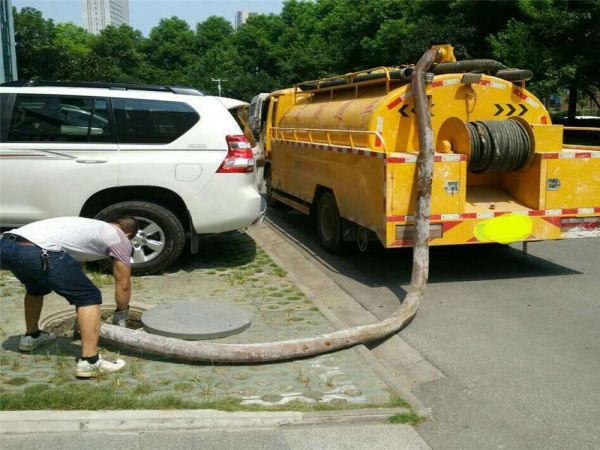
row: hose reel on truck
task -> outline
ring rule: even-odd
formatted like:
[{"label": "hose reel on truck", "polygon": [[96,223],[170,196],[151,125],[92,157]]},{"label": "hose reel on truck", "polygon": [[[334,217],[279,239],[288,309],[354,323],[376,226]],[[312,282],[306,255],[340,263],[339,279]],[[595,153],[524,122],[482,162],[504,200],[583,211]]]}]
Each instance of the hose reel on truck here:
[{"label": "hose reel on truck", "polygon": [[522,169],[531,161],[534,155],[534,135],[529,124],[524,120],[517,118],[502,121],[486,120],[465,122],[455,117],[451,117],[444,122],[440,128],[437,137],[437,149],[443,151],[449,151],[466,155],[468,170],[473,173],[492,171],[510,172]]}]

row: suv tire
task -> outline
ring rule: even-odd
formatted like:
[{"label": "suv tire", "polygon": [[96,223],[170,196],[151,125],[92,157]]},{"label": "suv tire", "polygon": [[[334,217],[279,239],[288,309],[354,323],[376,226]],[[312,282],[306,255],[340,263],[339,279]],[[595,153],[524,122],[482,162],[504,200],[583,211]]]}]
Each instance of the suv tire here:
[{"label": "suv tire", "polygon": [[155,203],[139,201],[128,201],[114,204],[107,207],[98,212],[95,218],[100,220],[109,221],[119,216],[128,215],[135,217],[140,222],[140,230],[132,242],[134,253],[132,263],[132,273],[137,275],[144,274],[156,274],[165,270],[179,257],[183,250],[185,242],[185,232],[181,221],[169,210]]}]

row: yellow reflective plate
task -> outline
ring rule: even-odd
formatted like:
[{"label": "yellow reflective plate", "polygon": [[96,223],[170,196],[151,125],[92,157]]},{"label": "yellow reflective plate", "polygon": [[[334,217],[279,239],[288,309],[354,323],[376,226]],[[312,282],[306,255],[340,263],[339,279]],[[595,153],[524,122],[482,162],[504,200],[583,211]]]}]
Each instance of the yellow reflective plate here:
[{"label": "yellow reflective plate", "polygon": [[510,214],[489,219],[479,223],[474,228],[474,235],[479,241],[486,242],[494,242],[506,244],[527,239],[531,233],[533,226],[533,222],[531,218],[527,216]]}]

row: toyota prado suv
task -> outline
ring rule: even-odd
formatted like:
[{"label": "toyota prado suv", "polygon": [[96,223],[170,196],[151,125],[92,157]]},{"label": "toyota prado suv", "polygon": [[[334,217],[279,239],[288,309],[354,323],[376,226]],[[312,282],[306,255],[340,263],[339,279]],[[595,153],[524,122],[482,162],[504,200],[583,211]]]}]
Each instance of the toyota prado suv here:
[{"label": "toyota prado suv", "polygon": [[198,234],[229,232],[262,221],[266,207],[257,189],[255,177],[255,162],[251,145],[233,115],[218,97],[205,96],[191,88],[93,83],[66,83],[12,82],[0,86],[0,226],[3,230],[39,220],[61,216],[80,216],[106,220],[123,215],[132,215],[140,221],[140,231],[133,241],[132,261],[134,273],[156,273],[165,269],[177,259],[187,242],[193,254],[198,251]]}]

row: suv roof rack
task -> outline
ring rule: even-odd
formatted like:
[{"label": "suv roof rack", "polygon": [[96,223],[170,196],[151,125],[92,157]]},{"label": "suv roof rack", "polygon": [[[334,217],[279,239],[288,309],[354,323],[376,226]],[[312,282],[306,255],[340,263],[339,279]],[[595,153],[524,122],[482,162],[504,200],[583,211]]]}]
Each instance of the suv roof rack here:
[{"label": "suv roof rack", "polygon": [[144,91],[167,92],[183,95],[192,95],[201,96],[205,94],[193,87],[183,86],[149,85],[139,84],[100,82],[64,82],[58,81],[20,80],[18,81],[13,81],[0,84],[0,86],[13,87],[69,87],[92,88],[101,88],[119,90],[139,90]]}]

